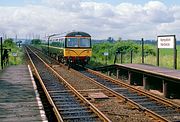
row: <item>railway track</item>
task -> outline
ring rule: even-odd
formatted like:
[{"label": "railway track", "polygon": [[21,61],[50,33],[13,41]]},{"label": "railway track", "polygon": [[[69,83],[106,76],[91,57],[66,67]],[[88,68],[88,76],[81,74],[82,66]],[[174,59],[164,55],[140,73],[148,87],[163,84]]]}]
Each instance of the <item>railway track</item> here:
[{"label": "railway track", "polygon": [[160,98],[156,96],[135,88],[127,84],[123,83],[119,81],[104,75],[98,72],[92,70],[81,68],[76,68],[77,72],[78,71],[87,77],[94,80],[94,82],[100,86],[107,89],[116,95],[122,98],[136,106],[140,109],[144,111],[149,113],[156,118],[157,118],[162,121],[180,121],[180,106],[168,101],[168,100],[161,98]]},{"label": "railway track", "polygon": [[[108,91],[104,89],[93,83],[89,82],[89,81],[85,76],[78,72],[72,69],[68,70],[67,66],[62,65],[53,59],[46,56],[41,53],[43,52],[41,52],[35,48],[32,48],[34,53],[35,52],[38,53],[39,56],[45,61],[50,64],[52,68],[58,72],[64,79],[68,80],[68,84],[69,83],[77,90],[87,99],[95,106],[112,121],[114,122],[127,121],[138,122],[142,122],[146,121],[148,122],[152,122],[153,118],[146,115],[146,113],[144,113],[132,106],[128,103],[124,103],[124,100],[118,98],[113,95]],[[93,100],[89,95],[94,93],[98,93],[99,92],[106,94],[108,97],[108,99],[95,100],[96,99]]]},{"label": "railway track", "polygon": [[46,96],[44,92],[42,87],[41,86],[41,85],[37,79],[35,79],[36,84],[37,86],[38,92],[40,96],[40,98],[42,102],[46,115],[47,118],[49,122],[56,122],[57,120],[55,114],[54,114],[52,106],[50,105]]},{"label": "railway track", "polygon": [[[179,109],[180,107],[177,105],[172,105],[174,104],[166,100],[159,98],[156,96],[152,95],[128,85],[129,84],[122,83],[116,80],[101,74],[102,73],[95,72],[91,70],[85,70],[80,68],[80,69],[77,70],[86,76],[91,78],[88,78],[93,81],[91,82],[97,82],[98,85],[103,88],[107,89],[118,97],[120,97],[136,106],[137,108],[146,113],[150,113],[153,117],[158,119],[156,120],[167,121],[178,121],[180,120],[179,116],[180,117]],[[58,64],[57,62],[56,66]],[[93,79],[95,80],[92,80]]]},{"label": "railway track", "polygon": [[58,120],[58,121],[62,122],[65,121],[71,122],[69,121],[77,122],[75,121],[79,122],[82,121],[82,122],[86,121],[88,122],[93,121],[91,122],[101,121],[110,122],[110,120],[105,116],[94,106],[88,101],[80,94],[66,81],[60,76],[48,65],[38,56],[32,52],[29,48],[27,48],[26,52],[32,63],[33,68],[36,73],[38,78],[49,101]]}]

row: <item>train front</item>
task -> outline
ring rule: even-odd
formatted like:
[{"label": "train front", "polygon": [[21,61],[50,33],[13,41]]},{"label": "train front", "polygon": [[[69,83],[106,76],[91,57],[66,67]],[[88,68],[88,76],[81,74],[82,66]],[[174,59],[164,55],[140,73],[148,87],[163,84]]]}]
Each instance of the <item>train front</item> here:
[{"label": "train front", "polygon": [[91,41],[91,37],[88,33],[82,32],[70,32],[72,33],[68,33],[65,37],[65,41],[64,56],[65,58],[69,64],[77,64],[86,65],[89,61],[92,54]]}]

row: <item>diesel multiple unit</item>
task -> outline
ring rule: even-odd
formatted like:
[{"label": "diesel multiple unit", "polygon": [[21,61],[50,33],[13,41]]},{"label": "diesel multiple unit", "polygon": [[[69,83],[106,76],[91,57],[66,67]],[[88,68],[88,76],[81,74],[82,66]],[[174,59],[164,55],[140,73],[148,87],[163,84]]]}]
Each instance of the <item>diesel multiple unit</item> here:
[{"label": "diesel multiple unit", "polygon": [[58,60],[63,63],[72,64],[77,64],[86,65],[90,59],[90,58],[92,54],[91,41],[91,37],[88,33],[82,32],[71,32],[63,36],[56,36],[52,37],[48,40],[49,42],[49,44],[45,44],[41,45],[42,50],[46,53],[47,53],[52,57]]}]

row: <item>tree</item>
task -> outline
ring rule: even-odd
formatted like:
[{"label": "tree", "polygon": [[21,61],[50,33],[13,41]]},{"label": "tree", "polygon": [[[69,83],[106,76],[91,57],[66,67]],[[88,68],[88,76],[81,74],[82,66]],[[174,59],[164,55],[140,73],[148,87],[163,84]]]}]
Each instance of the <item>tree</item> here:
[{"label": "tree", "polygon": [[108,37],[107,41],[111,43],[113,43],[115,41],[112,37]]},{"label": "tree", "polygon": [[36,45],[41,44],[41,40],[39,39],[34,39],[30,41],[32,42],[31,43]]},{"label": "tree", "polygon": [[4,41],[4,46],[7,47],[14,47],[16,44],[12,41],[14,40],[10,38],[5,40]]},{"label": "tree", "polygon": [[122,39],[120,36],[117,41],[119,42],[123,40]]}]

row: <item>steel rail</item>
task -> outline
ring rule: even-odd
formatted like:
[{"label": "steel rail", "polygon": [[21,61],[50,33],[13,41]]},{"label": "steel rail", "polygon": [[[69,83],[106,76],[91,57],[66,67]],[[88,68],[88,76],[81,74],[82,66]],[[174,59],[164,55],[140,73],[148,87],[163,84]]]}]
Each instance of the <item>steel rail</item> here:
[{"label": "steel rail", "polygon": [[43,82],[34,64],[27,50],[25,49],[27,55],[31,63],[31,64],[36,76],[40,82],[41,85],[46,95],[49,102],[53,108],[54,114],[55,112],[56,117],[59,122],[63,122],[63,120],[60,114],[59,113],[59,112],[56,106],[55,105],[55,104],[52,99],[50,95]]},{"label": "steel rail", "polygon": [[157,95],[151,94],[145,91],[134,87],[130,85],[119,80],[115,79],[103,74],[96,71],[90,70],[92,69],[87,69],[88,71],[92,73],[100,76],[110,80],[111,81],[115,82],[116,83],[124,86],[128,88],[129,88],[134,91],[138,91],[139,93],[147,96],[151,98],[161,102],[162,103],[167,105],[171,107],[173,107],[177,109],[180,109],[180,105],[176,104],[177,103],[172,102],[165,98],[159,97]]},{"label": "steel rail", "polygon": [[[160,97],[157,96],[149,93],[140,89],[138,89],[126,83],[120,81],[116,79],[110,77],[99,72],[91,70],[92,69],[87,69],[88,71],[94,74],[109,80],[115,83],[125,87],[133,91],[138,92],[138,93],[146,96],[151,98],[152,99],[157,101],[172,108],[177,109],[178,112],[180,109],[180,105],[179,105],[164,98]],[[139,105],[140,107],[141,108],[149,112],[158,117],[162,118],[162,120],[166,121],[170,121],[164,117],[161,116],[150,110],[143,107],[144,106]]]},{"label": "steel rail", "polygon": [[[60,81],[63,81],[70,90],[80,99],[85,103],[86,103],[87,106],[89,106],[89,108],[99,116],[101,120],[103,120],[105,122],[111,122],[111,120],[110,120],[100,111],[92,104],[84,97],[75,89],[63,78],[50,66],[44,61],[36,54],[33,52],[46,66],[46,67],[52,71],[59,80],[60,78]],[[32,51],[30,48],[29,49]]]}]

